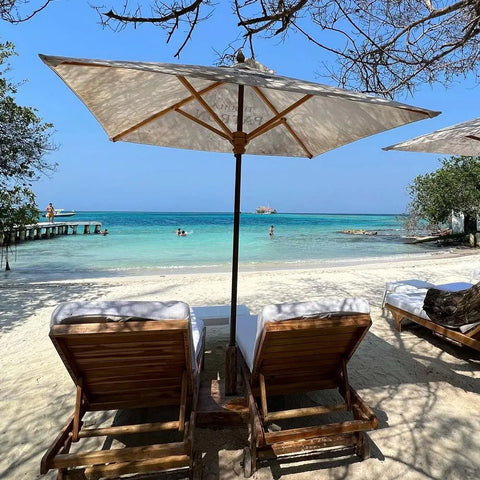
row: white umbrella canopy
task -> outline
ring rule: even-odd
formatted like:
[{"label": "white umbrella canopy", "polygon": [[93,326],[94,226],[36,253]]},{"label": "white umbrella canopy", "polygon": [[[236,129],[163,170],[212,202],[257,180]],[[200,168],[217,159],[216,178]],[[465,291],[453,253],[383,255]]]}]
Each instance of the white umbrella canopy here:
[{"label": "white umbrella canopy", "polygon": [[239,54],[239,63],[229,67],[212,67],[144,62],[97,60],[40,55],[41,59],[60,77],[83,102],[100,123],[112,141],[122,141],[185,149],[235,153],[236,163],[230,332],[230,348],[227,354],[226,391],[231,394],[235,389],[235,342],[237,293],[241,171],[242,154],[305,157],[310,158],[362,138],[412,122],[436,116],[441,113],[319,84],[276,75],[256,62],[249,59],[243,64],[244,56]]},{"label": "white umbrella canopy", "polygon": [[[111,140],[132,142],[186,149],[232,153],[233,133],[237,126],[237,85],[245,85],[243,130],[247,135],[246,154],[273,155],[310,158],[353,141],[411,122],[435,116],[439,113],[337,88],[280,76],[250,68],[244,64],[237,64],[231,67],[210,67],[140,62],[91,60],[39,55],[41,59],[56,72],[85,104],[101,124]],[[210,112],[200,99],[210,106]]]},{"label": "white umbrella canopy", "polygon": [[434,153],[452,155],[480,156],[480,117],[472,120],[458,124],[423,135],[404,142],[383,148],[385,150],[398,150],[416,152]]}]

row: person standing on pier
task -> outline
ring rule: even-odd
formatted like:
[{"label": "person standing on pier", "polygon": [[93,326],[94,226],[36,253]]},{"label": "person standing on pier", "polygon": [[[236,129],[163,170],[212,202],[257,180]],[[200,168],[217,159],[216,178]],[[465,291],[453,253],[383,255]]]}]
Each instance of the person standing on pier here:
[{"label": "person standing on pier", "polygon": [[46,208],[46,216],[48,220],[49,223],[54,223],[54,219],[55,211],[52,203],[50,202],[48,206]]}]

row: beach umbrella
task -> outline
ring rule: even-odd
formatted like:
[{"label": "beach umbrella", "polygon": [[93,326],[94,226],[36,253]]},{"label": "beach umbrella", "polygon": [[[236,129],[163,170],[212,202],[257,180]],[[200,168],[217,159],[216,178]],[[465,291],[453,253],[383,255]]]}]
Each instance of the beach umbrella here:
[{"label": "beach umbrella", "polygon": [[62,79],[83,102],[101,124],[112,141],[122,141],[194,150],[233,153],[236,161],[231,299],[230,338],[226,364],[226,393],[234,393],[236,377],[235,343],[237,293],[241,171],[243,154],[303,157],[311,158],[345,144],[408,123],[435,116],[439,113],[416,107],[337,88],[277,75],[254,60],[246,60],[240,52],[237,58],[238,63],[230,67],[212,67],[130,61],[110,61],[40,55],[41,59]]},{"label": "beach umbrella", "polygon": [[404,142],[383,148],[385,150],[396,150],[454,155],[476,156],[480,156],[480,117],[472,120],[468,121],[435,131],[431,133],[420,136]]}]

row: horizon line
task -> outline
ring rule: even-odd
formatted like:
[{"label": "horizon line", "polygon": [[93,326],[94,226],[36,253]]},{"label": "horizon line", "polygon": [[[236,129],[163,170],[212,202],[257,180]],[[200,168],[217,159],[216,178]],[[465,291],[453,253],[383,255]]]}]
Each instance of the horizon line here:
[{"label": "horizon line", "polygon": [[[76,213],[93,212],[102,213],[100,212],[109,213],[160,213],[171,214],[175,213],[188,214],[228,214],[233,215],[233,211],[174,211],[152,210],[126,210],[122,209],[120,210],[71,210]],[[274,214],[266,214],[270,215],[332,215],[330,216],[339,215],[337,216],[346,215],[353,215],[358,216],[362,215],[381,216],[394,216],[398,215],[402,216],[407,215],[407,212],[401,213],[375,213],[343,212],[339,213],[327,212],[278,212]],[[264,214],[258,214],[253,211],[245,211],[240,214],[266,215]]]}]

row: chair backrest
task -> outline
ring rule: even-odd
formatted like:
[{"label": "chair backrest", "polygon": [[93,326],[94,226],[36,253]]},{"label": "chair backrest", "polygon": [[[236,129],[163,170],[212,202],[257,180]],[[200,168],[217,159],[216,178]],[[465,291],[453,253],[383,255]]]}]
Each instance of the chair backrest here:
[{"label": "chair backrest", "polygon": [[52,322],[50,337],[74,382],[81,387],[89,410],[100,410],[178,404],[181,396],[182,381],[187,382],[188,391],[193,392],[194,372],[192,368],[192,342],[188,319],[171,319],[155,320],[131,317],[126,321],[105,321],[105,315],[89,315],[69,316],[67,324],[60,321]]},{"label": "chair backrest", "polygon": [[255,385],[258,381],[261,373],[267,381],[269,394],[307,391],[338,387],[343,366],[350,359],[370,327],[372,322],[369,313],[324,313],[307,318],[303,317],[265,323],[257,346],[252,374],[252,380]]}]

